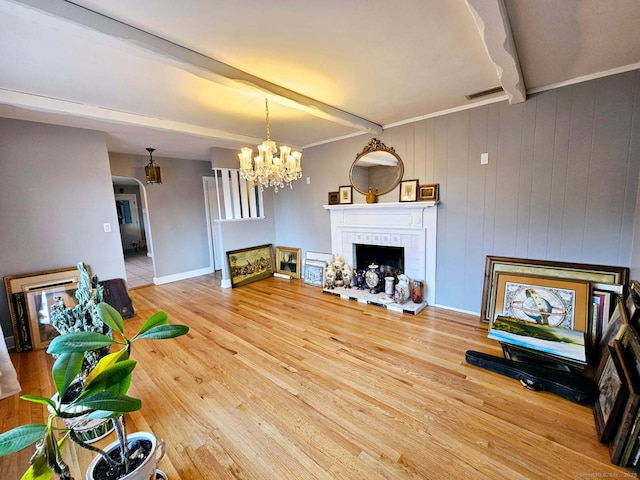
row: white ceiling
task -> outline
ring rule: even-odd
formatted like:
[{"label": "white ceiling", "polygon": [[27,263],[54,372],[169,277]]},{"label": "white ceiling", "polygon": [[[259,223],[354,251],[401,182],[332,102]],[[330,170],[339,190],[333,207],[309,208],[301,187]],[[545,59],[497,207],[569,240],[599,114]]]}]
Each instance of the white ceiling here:
[{"label": "white ceiling", "polygon": [[[474,105],[464,95],[502,85],[516,103],[519,89],[530,93],[599,76],[640,68],[640,0],[326,0],[311,3],[298,0],[237,0],[222,3],[209,0],[78,0],[72,3],[61,0],[0,0],[0,116],[106,131],[109,151],[146,155],[145,147],[156,147],[154,156],[210,160],[210,147],[234,148],[257,145],[265,136],[264,99],[269,98],[272,140],[304,147],[363,132],[373,137],[384,127]],[[501,93],[474,101],[476,103],[508,98]]]}]

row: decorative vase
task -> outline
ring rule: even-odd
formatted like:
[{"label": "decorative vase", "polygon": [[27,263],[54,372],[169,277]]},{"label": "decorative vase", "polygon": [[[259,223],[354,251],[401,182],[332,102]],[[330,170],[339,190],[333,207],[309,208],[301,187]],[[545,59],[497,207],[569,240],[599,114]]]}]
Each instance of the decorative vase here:
[{"label": "decorative vase", "polygon": [[393,298],[394,294],[394,284],[395,278],[390,276],[386,276],[388,277],[384,277],[385,283],[385,293],[388,298]]},{"label": "decorative vase", "polygon": [[355,277],[355,283],[358,290],[363,290],[365,281],[364,279],[365,271],[362,269],[358,269],[360,270],[356,270]]},{"label": "decorative vase", "polygon": [[[142,463],[133,471],[118,480],[148,480],[156,478],[156,470],[159,462],[163,457],[165,453],[165,448],[164,441],[158,442],[155,436],[149,432],[136,432],[127,436],[127,440],[130,444],[134,442],[147,441],[151,443],[150,451]],[[89,465],[86,472],[86,480],[102,480],[102,477],[96,474],[95,470],[100,462],[105,463],[101,455],[96,455]],[[119,443],[117,440],[107,446],[104,450],[109,453],[115,449],[119,448]]]},{"label": "decorative vase", "polygon": [[420,280],[413,280],[411,283],[411,298],[414,303],[422,303],[424,296],[424,283]]},{"label": "decorative vase", "polygon": [[330,265],[326,268],[325,273],[325,285],[327,289],[335,289],[336,272],[332,265]]},{"label": "decorative vase", "polygon": [[375,264],[370,264],[365,274],[365,281],[369,288],[371,293],[377,293],[380,291],[379,287],[382,281],[382,277],[380,273],[379,266]]},{"label": "decorative vase", "polygon": [[371,203],[375,203],[377,198],[375,194],[372,191],[371,187],[369,187],[368,192],[366,195],[366,202],[370,204]]},{"label": "decorative vase", "polygon": [[409,279],[405,274],[398,275],[398,282],[395,288],[394,302],[401,304],[406,302],[410,298],[410,294]]},{"label": "decorative vase", "polygon": [[353,271],[350,265],[348,264],[344,264],[342,272],[342,279],[344,284],[344,288],[351,288],[354,275],[353,276]]}]

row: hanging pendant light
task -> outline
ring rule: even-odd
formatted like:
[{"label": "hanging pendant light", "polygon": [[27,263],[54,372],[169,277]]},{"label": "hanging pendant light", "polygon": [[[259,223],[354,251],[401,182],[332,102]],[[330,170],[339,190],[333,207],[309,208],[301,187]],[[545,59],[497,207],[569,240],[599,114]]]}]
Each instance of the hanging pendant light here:
[{"label": "hanging pendant light", "polygon": [[145,148],[149,152],[150,158],[149,164],[145,166],[146,184],[162,184],[160,167],[156,164],[154,162],[152,155],[154,148]]},{"label": "hanging pendant light", "polygon": [[244,179],[259,184],[262,190],[266,187],[274,186],[275,193],[287,184],[292,188],[291,182],[302,177],[300,162],[302,153],[297,151],[292,151],[290,147],[284,145],[280,146],[280,155],[276,156],[278,152],[275,142],[270,139],[270,130],[268,100],[265,98],[266,128],[267,139],[257,146],[258,155],[254,157],[252,149],[248,147],[242,148],[238,155],[240,162],[240,176]]}]

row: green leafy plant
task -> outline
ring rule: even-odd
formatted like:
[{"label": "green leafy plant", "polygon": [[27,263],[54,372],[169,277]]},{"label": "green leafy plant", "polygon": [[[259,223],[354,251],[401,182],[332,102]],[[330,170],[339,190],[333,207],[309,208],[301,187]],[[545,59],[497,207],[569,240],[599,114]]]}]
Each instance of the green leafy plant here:
[{"label": "green leafy plant", "polygon": [[[67,332],[53,339],[46,351],[57,356],[52,369],[52,378],[58,394],[55,399],[33,395],[22,395],[22,399],[47,406],[50,412],[46,424],[32,424],[20,426],[0,435],[0,456],[8,455],[36,443],[36,450],[30,461],[30,467],[21,479],[44,480],[52,478],[54,474],[63,480],[73,480],[68,467],[62,458],[61,449],[65,441],[69,439],[81,446],[102,455],[106,462],[121,469],[124,474],[129,473],[129,461],[131,454],[127,444],[124,414],[142,409],[142,400],[127,395],[136,363],[130,356],[133,342],[144,339],[158,340],[173,338],[186,334],[189,330],[187,326],[169,323],[166,312],[157,312],[150,317],[132,338],[125,336],[123,319],[117,310],[105,303],[98,303],[97,308],[98,316],[116,335],[110,336],[95,332]],[[113,422],[118,439],[119,460],[114,460],[105,452],[83,441],[77,434],[72,421],[62,427],[56,419],[74,419],[81,415],[86,419],[109,418]],[[69,402],[62,403],[63,396],[81,372],[85,352],[106,347],[116,350],[101,358],[84,379],[80,393]],[[84,411],[78,413],[78,407],[82,407]]]}]

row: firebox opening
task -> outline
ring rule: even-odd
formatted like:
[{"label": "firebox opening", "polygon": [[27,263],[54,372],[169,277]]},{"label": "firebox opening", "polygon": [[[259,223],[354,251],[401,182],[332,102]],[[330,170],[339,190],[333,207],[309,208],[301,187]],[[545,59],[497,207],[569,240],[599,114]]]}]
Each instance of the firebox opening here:
[{"label": "firebox opening", "polygon": [[404,272],[404,247],[398,247],[359,244],[354,244],[354,261],[356,269],[361,270],[366,270],[370,264],[375,264],[379,266],[381,271],[384,275],[396,276]]}]

